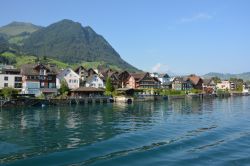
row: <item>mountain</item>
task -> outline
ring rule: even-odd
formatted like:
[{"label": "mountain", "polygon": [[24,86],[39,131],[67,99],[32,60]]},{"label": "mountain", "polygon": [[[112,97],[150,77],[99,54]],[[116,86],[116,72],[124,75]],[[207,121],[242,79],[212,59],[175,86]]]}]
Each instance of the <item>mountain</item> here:
[{"label": "mountain", "polygon": [[47,27],[42,28],[34,32],[26,39],[23,42],[21,49],[24,54],[34,55],[40,57],[46,56],[47,57],[57,59],[71,64],[78,63],[85,61],[90,62],[94,62],[98,61],[101,62],[105,62],[111,65],[116,65],[123,69],[132,70],[137,70],[137,69],[123,60],[120,56],[104,38],[100,35],[95,32],[90,26],[84,27],[79,23],[66,19],[53,24],[52,24]]},{"label": "mountain", "polygon": [[0,36],[0,53],[2,53],[8,51],[9,47],[9,43],[8,42],[4,37]]},{"label": "mountain", "polygon": [[231,79],[229,78],[233,78],[244,79],[242,80],[246,81],[250,80],[250,72],[248,72],[237,74],[233,74],[227,73],[225,74],[221,73],[217,73],[211,72],[209,73],[204,75],[203,77],[208,78],[214,77],[218,77],[224,80]]},{"label": "mountain", "polygon": [[10,44],[15,44],[19,46],[21,46],[23,44],[23,40],[29,37],[31,33],[32,33],[42,28],[43,27],[39,26],[29,23],[19,22],[13,22],[5,26],[1,27],[0,28],[0,37],[4,37]]},{"label": "mountain", "polygon": [[23,33],[32,33],[42,28],[43,27],[39,26],[29,23],[19,22],[13,22],[9,24],[2,27],[0,27],[0,33],[3,34],[7,35],[8,36],[14,36],[19,35]]}]

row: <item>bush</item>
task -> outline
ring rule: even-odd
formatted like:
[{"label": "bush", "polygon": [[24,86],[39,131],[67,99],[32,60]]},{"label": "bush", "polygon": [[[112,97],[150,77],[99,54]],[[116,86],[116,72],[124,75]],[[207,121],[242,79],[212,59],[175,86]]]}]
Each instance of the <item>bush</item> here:
[{"label": "bush", "polygon": [[167,96],[168,95],[185,95],[186,94],[185,91],[177,90],[169,89],[171,90],[163,90],[161,93],[161,95]]},{"label": "bush", "polygon": [[61,83],[61,85],[59,90],[60,94],[64,94],[67,93],[67,95],[70,90],[66,81],[64,80],[62,80]]},{"label": "bush", "polygon": [[4,98],[8,99],[12,98],[13,93],[14,94],[18,94],[18,91],[15,89],[10,87],[6,87],[1,90],[1,94]]},{"label": "bush", "polygon": [[196,94],[202,93],[202,90],[194,89],[193,90],[192,88],[191,93]]}]

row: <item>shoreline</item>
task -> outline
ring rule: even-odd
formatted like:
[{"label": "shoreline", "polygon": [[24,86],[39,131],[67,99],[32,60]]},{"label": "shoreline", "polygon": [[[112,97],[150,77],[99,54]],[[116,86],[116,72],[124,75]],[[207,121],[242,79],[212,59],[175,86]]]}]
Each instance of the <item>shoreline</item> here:
[{"label": "shoreline", "polygon": [[0,105],[1,103],[0,108],[7,108],[28,107],[37,107],[42,106],[40,107],[48,106],[52,106],[77,105],[96,104],[117,103],[122,103],[129,104],[139,102],[160,101],[167,101],[183,99],[200,99],[204,100],[209,99],[221,98],[238,97],[249,96],[249,94],[239,93],[228,93],[226,94],[199,94],[177,95],[170,95],[166,96],[156,95],[144,95],[134,98],[136,97],[122,96],[117,96],[113,98],[107,97],[108,96],[100,97],[93,97],[79,98],[57,99],[46,99],[28,98],[12,99],[7,101],[1,100]]}]

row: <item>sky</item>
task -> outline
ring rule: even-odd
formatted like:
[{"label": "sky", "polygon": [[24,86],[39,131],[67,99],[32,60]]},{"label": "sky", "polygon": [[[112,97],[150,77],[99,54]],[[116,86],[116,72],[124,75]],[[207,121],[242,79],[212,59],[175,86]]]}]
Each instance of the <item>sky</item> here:
[{"label": "sky", "polygon": [[22,1],[18,0],[1,0],[0,27],[14,21],[30,22],[37,25],[45,26],[63,19],[70,19],[74,21],[79,22],[84,26],[91,26],[97,33],[102,35],[113,47],[121,56],[126,61],[140,69],[152,72],[172,72],[178,74],[204,74],[210,72],[237,73],[246,72],[250,72],[250,9],[250,0],[70,0],[26,0]]}]

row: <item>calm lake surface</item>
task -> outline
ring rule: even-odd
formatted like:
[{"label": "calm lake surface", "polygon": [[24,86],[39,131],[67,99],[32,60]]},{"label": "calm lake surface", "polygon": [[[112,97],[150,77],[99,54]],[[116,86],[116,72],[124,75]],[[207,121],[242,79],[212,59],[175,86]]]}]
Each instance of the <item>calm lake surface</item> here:
[{"label": "calm lake surface", "polygon": [[225,99],[191,100],[181,100],[157,102],[153,102],[135,103],[130,105],[122,104],[101,104],[80,106],[48,107],[41,108],[36,107],[21,109],[0,110],[0,165],[32,165],[36,166],[43,165],[129,165],[147,166],[158,165],[250,165],[250,97],[233,97]]}]

